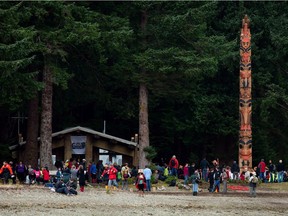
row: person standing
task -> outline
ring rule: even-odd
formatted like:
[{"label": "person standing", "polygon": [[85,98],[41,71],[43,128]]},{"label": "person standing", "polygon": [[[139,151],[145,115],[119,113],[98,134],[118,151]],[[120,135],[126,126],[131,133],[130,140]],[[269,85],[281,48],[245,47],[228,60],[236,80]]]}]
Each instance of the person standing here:
[{"label": "person standing", "polygon": [[189,175],[189,167],[188,163],[186,163],[183,169],[184,179],[184,186],[187,186]]},{"label": "person standing", "polygon": [[220,190],[220,179],[222,175],[221,170],[220,172],[219,167],[215,167],[214,176],[213,175],[214,179],[214,183],[213,187],[212,192],[219,192]]},{"label": "person standing", "polygon": [[97,168],[95,162],[92,162],[92,165],[90,167],[90,171],[92,182],[92,183],[96,183],[97,179]]},{"label": "person standing", "polygon": [[79,179],[79,184],[81,193],[82,192],[84,192],[84,187],[86,182],[84,169],[83,166],[84,165],[80,165],[78,169],[77,175]]},{"label": "person standing", "polygon": [[192,174],[191,178],[192,182],[193,189],[192,187],[193,196],[197,196],[198,192],[198,185],[200,182],[200,175],[198,171],[199,170],[194,170],[196,171]]},{"label": "person standing", "polygon": [[152,172],[150,168],[149,169],[148,165],[146,165],[144,170],[143,171],[144,177],[145,175],[146,183],[146,189],[147,191],[151,191],[151,180]]},{"label": "person standing", "polygon": [[208,174],[209,188],[208,187],[209,192],[213,192],[214,178],[214,167],[211,167],[209,173]]},{"label": "person standing", "polygon": [[79,162],[79,165],[82,165],[84,170],[87,170],[87,164],[86,159],[82,159],[82,162]]},{"label": "person standing", "polygon": [[200,167],[202,171],[202,179],[206,181],[207,183],[208,179],[208,176],[207,169],[209,169],[209,163],[206,159],[205,157],[201,160],[200,165]]},{"label": "person standing", "polygon": [[283,182],[284,174],[284,170],[285,168],[283,162],[282,164],[282,160],[279,160],[279,163],[277,165],[278,179],[278,183],[279,183]]},{"label": "person standing", "polygon": [[112,185],[113,185],[118,188],[117,178],[117,174],[118,170],[114,167],[112,163],[108,166],[110,167],[106,170],[104,170],[101,176],[102,177],[106,174],[108,174],[108,179],[109,177],[108,184],[108,188],[111,189]]},{"label": "person standing", "polygon": [[270,177],[269,182],[272,183],[273,183],[275,179],[275,175],[276,167],[272,162],[272,160],[269,160],[269,167],[268,168],[270,173]]},{"label": "person standing", "polygon": [[229,170],[226,168],[224,168],[222,174],[223,189],[222,193],[223,191],[223,193],[227,193],[227,184],[229,177]]},{"label": "person standing", "polygon": [[173,155],[169,162],[169,166],[171,170],[171,174],[172,176],[176,176],[177,178],[177,172],[178,172],[177,170],[179,166],[179,163],[175,155]]},{"label": "person standing", "polygon": [[262,182],[266,181],[265,180],[264,174],[265,172],[266,165],[264,161],[264,159],[261,159],[260,163],[258,164],[259,172],[259,176]]},{"label": "person standing", "polygon": [[239,166],[236,161],[234,161],[232,167],[231,168],[231,172],[233,175],[233,180],[238,180],[239,178],[239,174],[240,170]]},{"label": "person standing", "polygon": [[258,180],[257,176],[256,178],[256,173],[254,172],[252,173],[250,173],[249,184],[250,192],[250,196],[255,197],[256,197],[256,188]]},{"label": "person standing", "polygon": [[143,175],[143,171],[144,170],[140,169],[139,168],[137,177],[136,181],[136,185],[135,185],[139,192],[139,196],[143,196],[144,198],[144,190],[146,187],[146,181],[144,173]]},{"label": "person standing", "polygon": [[131,175],[130,173],[130,169],[128,165],[128,163],[124,163],[126,164],[122,167],[121,171],[122,177],[122,190],[128,190],[128,179]]}]

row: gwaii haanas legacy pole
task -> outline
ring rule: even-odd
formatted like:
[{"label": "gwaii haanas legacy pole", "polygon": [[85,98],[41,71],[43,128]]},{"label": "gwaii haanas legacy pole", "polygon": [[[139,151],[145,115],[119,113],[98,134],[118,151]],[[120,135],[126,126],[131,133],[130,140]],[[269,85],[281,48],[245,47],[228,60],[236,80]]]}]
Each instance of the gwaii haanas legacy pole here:
[{"label": "gwaii haanas legacy pole", "polygon": [[242,27],[240,37],[240,86],[239,109],[240,119],[239,142],[239,166],[241,170],[248,169],[252,169],[252,129],[251,125],[252,105],[252,97],[251,93],[252,83],[251,74],[252,76],[251,65],[251,42],[250,25],[249,27],[250,21],[246,14],[242,22]]}]

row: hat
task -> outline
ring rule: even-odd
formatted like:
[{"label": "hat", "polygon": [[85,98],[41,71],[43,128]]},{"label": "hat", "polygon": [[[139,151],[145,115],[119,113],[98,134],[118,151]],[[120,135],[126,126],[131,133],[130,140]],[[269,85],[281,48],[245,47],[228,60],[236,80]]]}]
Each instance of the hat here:
[{"label": "hat", "polygon": [[86,161],[85,157],[84,159],[81,160]]},{"label": "hat", "polygon": [[279,160],[279,163],[282,163],[282,160]]}]

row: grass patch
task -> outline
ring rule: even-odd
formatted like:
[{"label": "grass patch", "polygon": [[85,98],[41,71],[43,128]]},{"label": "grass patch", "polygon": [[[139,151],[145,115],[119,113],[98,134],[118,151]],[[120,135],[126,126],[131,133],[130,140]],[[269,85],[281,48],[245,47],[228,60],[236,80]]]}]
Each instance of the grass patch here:
[{"label": "grass patch", "polygon": [[280,183],[262,183],[260,187],[258,188],[267,189],[279,191],[284,191],[282,192],[286,191],[287,193],[288,189],[288,182],[284,182]]}]

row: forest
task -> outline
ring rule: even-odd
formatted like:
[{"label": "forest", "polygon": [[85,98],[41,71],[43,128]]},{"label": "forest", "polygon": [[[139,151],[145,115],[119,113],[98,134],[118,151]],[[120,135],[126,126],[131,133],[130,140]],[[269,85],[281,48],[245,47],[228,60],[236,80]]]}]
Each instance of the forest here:
[{"label": "forest", "polygon": [[0,2],[0,160],[10,159],[11,155],[8,147],[19,142],[19,132],[27,142],[25,153],[26,158],[33,158],[38,149],[37,137],[41,137],[40,157],[51,141],[51,133],[78,125],[102,132],[104,120],[106,133],[128,140],[135,134],[140,134],[140,151],[149,146],[156,153],[153,162],[168,161],[174,153],[181,162],[198,162],[204,157],[211,161],[216,158],[228,163],[238,159],[239,121],[239,49],[240,31],[243,17],[246,13],[250,20],[252,56],[252,111],[253,163],[257,165],[261,158],[276,161],[287,158],[288,150],[288,5],[286,1],[277,2],[241,1],[122,1],[76,1]]}]

